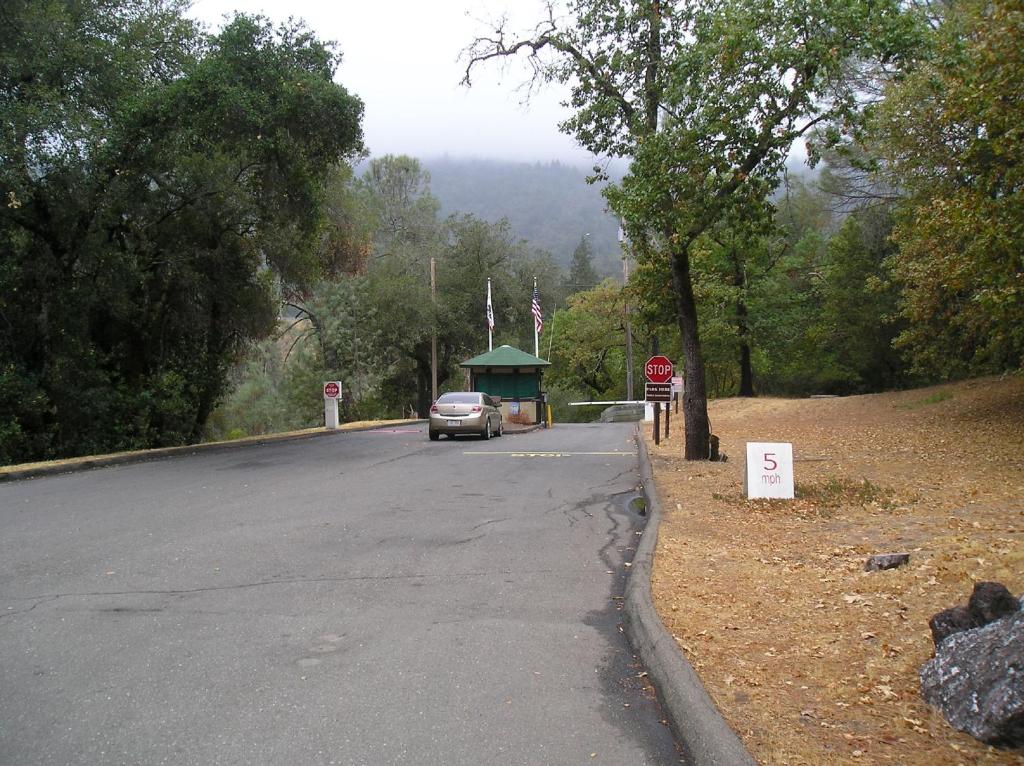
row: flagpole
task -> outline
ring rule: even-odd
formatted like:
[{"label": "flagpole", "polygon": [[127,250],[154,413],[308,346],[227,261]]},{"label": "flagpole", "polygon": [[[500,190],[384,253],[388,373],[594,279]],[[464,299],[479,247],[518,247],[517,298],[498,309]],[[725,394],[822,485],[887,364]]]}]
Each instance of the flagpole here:
[{"label": "flagpole", "polygon": [[491,281],[488,277],[487,284],[487,309],[488,331],[488,339],[489,351],[493,351],[493,313],[491,297]]},{"label": "flagpole", "polygon": [[[535,356],[539,357],[539,335],[536,318],[534,318],[535,338]],[[537,281],[535,276],[534,281],[534,295],[538,294],[537,293]]]}]

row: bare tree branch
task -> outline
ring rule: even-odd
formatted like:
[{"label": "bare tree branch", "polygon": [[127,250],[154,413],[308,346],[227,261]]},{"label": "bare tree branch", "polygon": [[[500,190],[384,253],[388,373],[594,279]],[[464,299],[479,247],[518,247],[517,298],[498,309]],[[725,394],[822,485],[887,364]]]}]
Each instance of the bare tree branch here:
[{"label": "bare tree branch", "polygon": [[297,336],[288,349],[284,357],[284,361],[286,363],[291,353],[299,342],[313,335],[315,331],[311,329]]},{"label": "bare tree branch", "polygon": [[602,70],[599,64],[574,45],[559,31],[555,22],[552,9],[549,4],[549,18],[538,26],[536,37],[507,42],[503,23],[495,27],[494,37],[479,37],[464,50],[462,57],[467,59],[464,75],[461,84],[471,88],[473,68],[493,60],[514,57],[525,51],[533,73],[532,82],[546,78],[546,68],[539,58],[542,51],[549,48],[569,57],[578,69],[587,75],[601,93],[616,104],[627,124],[632,124],[636,110],[624,93],[616,87],[608,73]]},{"label": "bare tree branch", "polygon": [[[303,317],[299,317],[286,328],[276,336],[275,340],[279,340],[282,338],[295,327],[302,322],[307,320]],[[290,303],[285,305],[291,305]]]}]

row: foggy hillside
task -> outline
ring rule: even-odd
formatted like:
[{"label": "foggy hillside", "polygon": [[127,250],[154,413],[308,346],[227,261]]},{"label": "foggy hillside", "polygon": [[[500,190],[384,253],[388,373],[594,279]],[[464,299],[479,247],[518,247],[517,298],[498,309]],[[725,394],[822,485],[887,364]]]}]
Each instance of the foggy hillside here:
[{"label": "foggy hillside", "polygon": [[605,211],[605,203],[598,186],[586,184],[586,170],[557,162],[528,164],[494,160],[443,158],[421,160],[431,178],[430,191],[442,204],[442,214],[470,213],[492,222],[506,217],[516,235],[551,253],[559,264],[567,265],[582,235],[588,233],[596,267],[604,273],[619,273],[618,221]]}]

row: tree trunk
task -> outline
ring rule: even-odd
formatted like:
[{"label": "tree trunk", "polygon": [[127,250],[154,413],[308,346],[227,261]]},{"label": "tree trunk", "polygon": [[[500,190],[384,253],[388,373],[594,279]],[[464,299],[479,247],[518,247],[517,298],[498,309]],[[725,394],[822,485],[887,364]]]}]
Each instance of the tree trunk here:
[{"label": "tree trunk", "polygon": [[749,340],[748,311],[744,301],[740,298],[737,302],[737,329],[740,345],[740,374],[739,397],[754,397],[752,361]]},{"label": "tree trunk", "polygon": [[199,393],[197,398],[191,432],[189,439],[190,443],[197,443],[201,440],[206,422],[215,407],[218,398],[223,389],[223,374],[219,361],[222,357],[225,342],[220,333],[220,319],[221,313],[219,305],[215,302],[211,308],[205,350],[205,372],[199,385]]},{"label": "tree trunk", "polygon": [[736,326],[740,349],[740,382],[738,395],[742,397],[754,397],[751,351],[749,340],[749,312],[745,302],[747,283],[745,265],[739,255],[735,235],[732,239],[732,248],[731,257],[733,268],[732,280],[739,293],[736,302]]},{"label": "tree trunk", "polygon": [[[707,399],[704,366],[699,337],[697,309],[691,281],[688,246],[673,246],[671,252],[672,276],[683,347],[685,374],[683,405],[685,440],[684,458],[688,460],[705,460],[710,458],[710,426],[707,414]],[[672,231],[666,237],[666,242],[672,242]]]},{"label": "tree trunk", "polygon": [[431,370],[429,360],[425,361],[421,359],[417,358],[417,410],[419,418],[425,418],[429,417],[429,411],[432,404],[431,393]]}]

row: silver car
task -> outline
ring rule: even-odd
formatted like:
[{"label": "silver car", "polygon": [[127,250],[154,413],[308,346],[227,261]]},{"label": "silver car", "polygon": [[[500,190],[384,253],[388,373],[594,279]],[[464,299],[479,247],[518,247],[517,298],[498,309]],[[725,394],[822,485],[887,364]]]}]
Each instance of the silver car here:
[{"label": "silver car", "polygon": [[502,413],[498,407],[499,401],[483,393],[477,392],[450,392],[441,395],[430,409],[428,432],[430,440],[438,440],[441,434],[452,436],[458,434],[476,434],[485,439],[503,434]]}]

